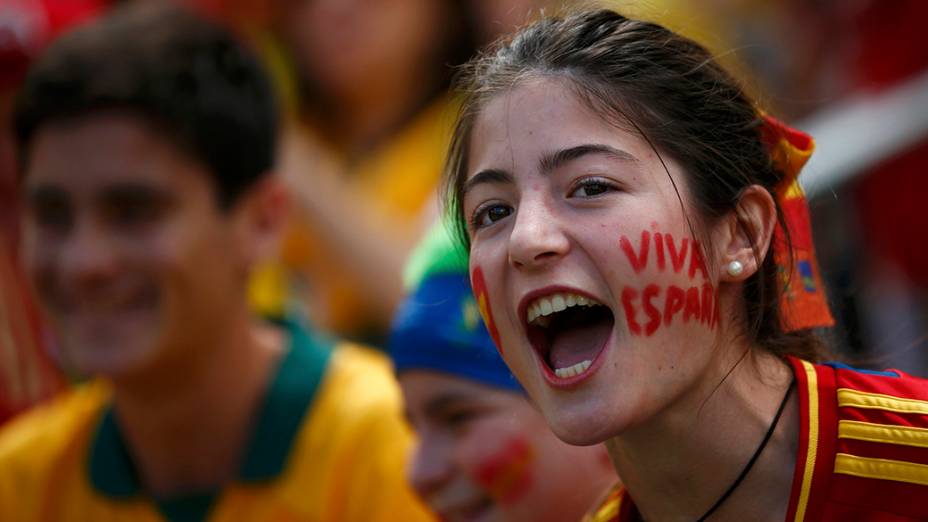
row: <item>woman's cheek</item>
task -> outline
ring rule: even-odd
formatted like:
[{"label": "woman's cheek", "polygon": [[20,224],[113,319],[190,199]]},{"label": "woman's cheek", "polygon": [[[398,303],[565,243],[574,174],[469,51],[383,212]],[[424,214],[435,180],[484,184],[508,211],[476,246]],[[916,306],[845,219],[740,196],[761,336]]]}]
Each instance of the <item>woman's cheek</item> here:
[{"label": "woman's cheek", "polygon": [[623,314],[630,333],[634,336],[651,336],[661,329],[681,324],[717,330],[719,321],[719,308],[717,290],[711,281],[705,262],[704,252],[699,242],[693,238],[660,232],[655,223],[651,230],[644,230],[630,236],[620,234],[616,247],[620,252],[620,258],[634,274],[641,276],[639,280],[621,287],[620,298]]}]

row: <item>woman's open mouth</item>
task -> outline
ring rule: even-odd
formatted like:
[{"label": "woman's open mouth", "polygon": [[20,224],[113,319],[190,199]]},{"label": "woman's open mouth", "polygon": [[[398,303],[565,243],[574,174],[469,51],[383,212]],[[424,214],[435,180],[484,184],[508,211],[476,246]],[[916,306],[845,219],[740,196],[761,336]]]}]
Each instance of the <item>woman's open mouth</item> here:
[{"label": "woman's open mouth", "polygon": [[553,292],[549,290],[537,297],[527,296],[522,306],[528,340],[538,355],[547,381],[557,387],[570,387],[590,377],[600,365],[601,355],[611,335],[615,319],[611,309],[591,297],[567,290]]}]

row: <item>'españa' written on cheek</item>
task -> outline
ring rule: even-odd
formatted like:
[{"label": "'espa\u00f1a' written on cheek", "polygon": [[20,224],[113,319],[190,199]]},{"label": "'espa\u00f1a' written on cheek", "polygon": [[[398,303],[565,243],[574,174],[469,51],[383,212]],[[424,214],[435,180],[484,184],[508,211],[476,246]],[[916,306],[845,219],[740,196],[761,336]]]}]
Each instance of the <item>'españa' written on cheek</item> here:
[{"label": "'espa\u00f1a' written on cheek", "polygon": [[[675,285],[648,284],[642,289],[626,285],[622,290],[621,301],[630,332],[634,335],[652,335],[661,325],[670,326],[677,317],[685,324],[694,321],[713,329],[718,326],[719,314],[717,291],[708,281],[708,273],[699,242],[685,237],[678,243],[671,234],[653,233],[654,260],[658,271],[663,272],[669,269],[676,273],[685,273],[690,280],[695,280],[698,271],[706,282],[685,288]],[[652,235],[650,231],[642,231],[637,253],[627,237],[621,236],[619,244],[634,271],[639,273],[647,267],[651,251]],[[644,323],[639,321],[639,312],[644,313]]]}]

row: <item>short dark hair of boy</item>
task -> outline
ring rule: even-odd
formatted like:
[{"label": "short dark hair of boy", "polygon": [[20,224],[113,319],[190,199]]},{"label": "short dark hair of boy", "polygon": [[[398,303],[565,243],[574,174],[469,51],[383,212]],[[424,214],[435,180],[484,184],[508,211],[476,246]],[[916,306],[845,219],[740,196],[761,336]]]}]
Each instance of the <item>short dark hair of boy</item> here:
[{"label": "short dark hair of boy", "polygon": [[52,123],[81,118],[105,111],[127,111],[150,123],[157,132],[205,165],[212,174],[220,207],[229,208],[243,192],[272,168],[277,139],[278,121],[271,85],[256,57],[226,29],[182,7],[138,3],[118,8],[97,20],[65,35],[52,44],[31,69],[17,98],[14,121],[21,171],[26,172],[30,145],[39,129]]}]

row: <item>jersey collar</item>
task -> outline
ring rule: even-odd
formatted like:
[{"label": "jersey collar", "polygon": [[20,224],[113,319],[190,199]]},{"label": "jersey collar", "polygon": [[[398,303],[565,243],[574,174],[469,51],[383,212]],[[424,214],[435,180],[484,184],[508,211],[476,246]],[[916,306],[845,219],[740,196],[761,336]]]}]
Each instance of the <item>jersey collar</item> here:
[{"label": "jersey collar", "polygon": [[[315,395],[331,354],[331,341],[315,336],[295,321],[277,321],[290,334],[290,348],[279,364],[257,417],[254,431],[237,475],[237,481],[248,483],[271,481],[283,472],[292,446]],[[111,403],[103,412],[90,446],[88,472],[92,487],[106,496],[127,499],[141,494],[141,485],[116,419]],[[191,492],[190,497],[203,497],[205,492]]]},{"label": "jersey collar", "polygon": [[786,518],[788,522],[820,519],[834,463],[837,414],[834,370],[829,366],[817,365],[790,356],[789,361],[795,374],[799,394],[800,412],[799,444],[789,505]]}]

